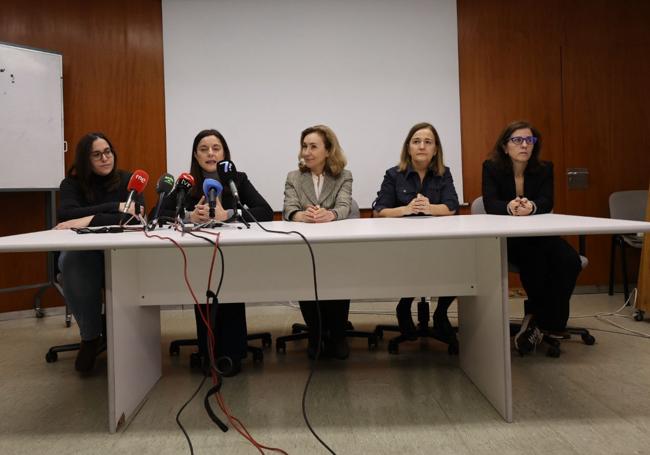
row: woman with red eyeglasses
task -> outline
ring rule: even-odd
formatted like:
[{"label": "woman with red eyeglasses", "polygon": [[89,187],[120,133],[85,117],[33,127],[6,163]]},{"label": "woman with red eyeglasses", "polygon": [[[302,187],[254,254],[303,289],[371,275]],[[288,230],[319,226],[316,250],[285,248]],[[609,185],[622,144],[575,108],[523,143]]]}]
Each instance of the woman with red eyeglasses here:
[{"label": "woman with red eyeglasses", "polygon": [[[507,243],[508,261],[518,267],[522,284],[528,296],[525,306],[525,314],[520,331],[515,336],[515,347],[522,355],[533,351],[543,338],[543,333],[561,333],[565,331],[569,313],[569,303],[581,266],[580,256],[561,236],[546,237],[530,237],[508,238]],[[487,213],[511,216],[529,216],[551,212],[553,208],[553,163],[539,160],[542,143],[540,132],[527,122],[517,121],[507,126],[499,136],[488,160],[483,163],[482,184],[483,201]]]}]

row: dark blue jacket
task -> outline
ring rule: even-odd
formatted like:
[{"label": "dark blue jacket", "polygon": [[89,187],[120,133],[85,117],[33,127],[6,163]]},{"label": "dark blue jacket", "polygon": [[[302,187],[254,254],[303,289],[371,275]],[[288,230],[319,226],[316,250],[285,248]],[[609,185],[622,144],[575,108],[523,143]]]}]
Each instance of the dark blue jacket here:
[{"label": "dark blue jacket", "polygon": [[395,166],[386,171],[381,187],[373,204],[373,210],[378,212],[385,208],[393,208],[408,205],[419,193],[427,197],[431,204],[445,204],[452,211],[456,211],[459,206],[458,198],[449,168],[445,166],[445,172],[441,177],[429,169],[421,183],[418,173],[410,167],[404,171],[399,171],[399,167]]}]

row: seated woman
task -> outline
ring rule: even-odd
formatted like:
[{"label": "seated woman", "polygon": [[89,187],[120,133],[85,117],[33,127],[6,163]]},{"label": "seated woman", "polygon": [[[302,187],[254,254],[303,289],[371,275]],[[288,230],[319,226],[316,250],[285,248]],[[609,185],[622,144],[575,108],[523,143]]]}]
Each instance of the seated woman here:
[{"label": "seated woman", "polygon": [[[402,147],[399,164],[387,170],[380,189],[373,204],[374,215],[380,217],[429,216],[446,216],[455,214],[459,206],[458,198],[449,168],[444,165],[442,144],[436,130],[430,123],[419,123],[410,128]],[[447,311],[455,297],[439,297],[436,309],[433,315],[433,326],[442,339],[450,343],[456,343],[456,335],[448,319]],[[416,328],[412,319],[411,312],[412,297],[404,297],[399,300],[396,310],[400,332],[408,338],[415,339]]]},{"label": "seated woman", "polygon": [[[82,137],[76,147],[75,160],[60,186],[60,202],[58,212],[58,223],[55,229],[82,228],[92,226],[117,225],[125,218],[135,214],[136,204],[131,204],[126,215],[122,213],[129,193],[127,187],[131,174],[117,168],[117,152],[109,140],[103,133],[89,133]],[[103,299],[102,292],[104,285],[104,251],[64,251],[59,256],[58,265],[62,275],[62,284],[66,302],[79,327],[81,338],[80,348],[75,363],[75,369],[81,373],[88,373],[93,370],[95,359],[102,345],[103,326],[101,308]]]},{"label": "seated woman", "polygon": [[[349,215],[352,203],[352,173],[344,168],[347,162],[336,136],[328,126],[318,125],[303,130],[300,138],[299,169],[288,173],[285,185],[283,215],[285,220],[312,223],[322,223],[345,219]],[[349,347],[345,336],[350,300],[329,300],[320,302],[320,327],[318,309],[315,301],[300,301],[300,308],[309,331],[308,346],[308,356],[313,359],[319,350],[318,339],[324,340],[324,354],[345,360],[349,355]]]},{"label": "seated woman", "polygon": [[[530,237],[508,238],[507,243],[508,261],[519,268],[521,281],[528,296],[525,306],[525,314],[520,331],[515,336],[515,347],[522,354],[530,352],[542,341],[543,335],[541,331],[561,332],[565,330],[569,314],[569,303],[581,266],[579,255],[566,241],[558,236],[546,237]],[[551,162],[539,161],[542,143],[541,134],[530,123],[519,121],[507,126],[499,136],[488,160],[483,163],[482,180],[483,201],[487,213],[514,216],[526,216],[548,213],[553,209],[553,166]]]},{"label": "seated woman", "polygon": [[[210,221],[208,204],[203,193],[203,183],[206,178],[218,180],[217,163],[223,160],[231,160],[231,154],[226,140],[218,130],[208,129],[199,132],[194,139],[192,146],[190,172],[196,183],[189,192],[184,202],[185,220],[197,224],[201,224]],[[244,303],[228,303],[214,308],[213,323],[216,338],[217,357],[228,357],[231,363],[223,373],[227,375],[234,375],[241,370],[241,361],[247,354],[245,307]],[[246,221],[253,221],[252,216],[258,221],[272,221],[273,212],[269,204],[257,191],[244,172],[237,172],[233,178],[238,191],[241,204],[248,208],[241,214]],[[215,216],[216,221],[226,221],[234,218],[237,208],[229,186],[223,182],[223,191],[216,201]],[[165,199],[161,213],[173,216],[175,209],[175,197],[170,197]],[[203,323],[197,314],[197,329],[200,334],[205,334]],[[199,343],[205,337],[199,335]],[[206,353],[207,349],[200,347]]]}]

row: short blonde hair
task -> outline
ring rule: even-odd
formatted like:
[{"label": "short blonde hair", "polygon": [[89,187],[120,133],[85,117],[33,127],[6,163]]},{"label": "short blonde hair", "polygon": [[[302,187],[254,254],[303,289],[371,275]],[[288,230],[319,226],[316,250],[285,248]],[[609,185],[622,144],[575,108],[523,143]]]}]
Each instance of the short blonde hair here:
[{"label": "short blonde hair", "polygon": [[329,153],[325,163],[324,171],[334,177],[338,177],[344,169],[347,164],[347,160],[336,136],[332,129],[324,125],[315,125],[302,131],[300,138],[299,165],[299,170],[304,173],[310,169],[300,162],[302,151],[302,144],[306,136],[312,133],[317,133],[322,139],[326,149]]},{"label": "short blonde hair", "polygon": [[437,175],[442,176],[445,172],[445,167],[443,157],[443,150],[438,133],[431,123],[422,122],[413,126],[410,130],[403,144],[400,157],[399,170],[403,172],[410,166],[412,166],[412,161],[409,152],[409,147],[411,139],[416,132],[422,129],[428,129],[433,133],[435,141],[435,148],[436,152],[428,167]]}]

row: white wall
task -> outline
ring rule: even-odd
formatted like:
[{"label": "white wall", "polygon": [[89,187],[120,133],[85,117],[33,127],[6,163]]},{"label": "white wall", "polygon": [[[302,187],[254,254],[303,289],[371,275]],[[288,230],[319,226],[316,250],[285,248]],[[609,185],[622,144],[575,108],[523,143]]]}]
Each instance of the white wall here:
[{"label": "white wall", "polygon": [[451,169],[462,202],[462,182],[456,2],[452,0],[329,0],[231,0],[225,1],[163,0],[163,27],[168,169],[174,176],[189,169],[192,141],[198,130],[215,127],[224,134],[238,169],[247,173],[254,184],[275,210],[281,210],[285,177],[288,171],[296,169],[300,131],[318,122],[328,125],[335,131],[346,154],[354,177],[353,195],[361,207],[370,207],[387,169],[397,163],[401,145],[410,127],[421,120],[431,122],[439,130],[447,164]]}]

